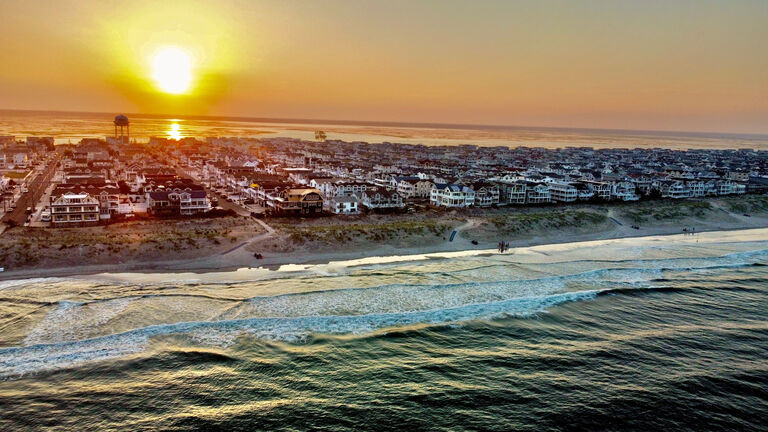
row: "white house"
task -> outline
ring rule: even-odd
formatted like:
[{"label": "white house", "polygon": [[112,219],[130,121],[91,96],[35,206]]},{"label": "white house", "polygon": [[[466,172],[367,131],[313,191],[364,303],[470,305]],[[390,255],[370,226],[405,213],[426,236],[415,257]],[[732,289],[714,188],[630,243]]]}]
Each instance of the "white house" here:
[{"label": "white house", "polygon": [[337,182],[329,186],[329,190],[330,196],[350,196],[354,195],[361,198],[363,192],[372,186],[364,182]]},{"label": "white house", "polygon": [[404,199],[413,198],[430,198],[431,190],[433,184],[430,180],[417,177],[401,177],[395,176],[392,180],[398,192]]},{"label": "white house", "polygon": [[430,203],[435,206],[454,207],[466,207],[473,206],[475,202],[475,192],[470,187],[453,184],[443,184],[435,183],[431,189]]},{"label": "white house", "polygon": [[671,198],[675,199],[690,198],[691,196],[691,192],[689,188],[681,181],[672,181],[664,182],[661,186],[661,196],[664,198]]},{"label": "white house", "polygon": [[482,207],[485,207],[499,204],[500,200],[500,190],[497,184],[485,182],[479,182],[472,185],[472,188],[475,193],[475,198],[474,205]]},{"label": "white house", "polygon": [[728,180],[722,181],[717,184],[717,194],[720,195],[743,194],[746,192],[746,188],[744,184],[737,183]]},{"label": "white house", "polygon": [[57,227],[93,225],[99,223],[99,200],[86,193],[79,193],[67,192],[55,198],[51,198],[52,222],[52,226]]},{"label": "white house", "polygon": [[622,182],[617,182],[612,185],[612,196],[617,199],[624,201],[635,201],[639,200],[639,196],[636,193],[636,187],[634,183],[627,181],[620,181]]},{"label": "white house", "polygon": [[535,183],[533,184],[529,184],[526,190],[526,203],[530,204],[534,204],[551,203],[551,195],[549,185],[544,183]]},{"label": "white house", "polygon": [[559,202],[573,202],[577,200],[579,195],[578,190],[575,186],[569,183],[553,182],[548,183],[550,192],[551,200]]},{"label": "white house", "polygon": [[390,209],[403,208],[405,205],[401,196],[395,191],[391,191],[381,187],[373,187],[365,189],[367,190],[362,193],[360,200],[361,204],[370,209]]},{"label": "white house", "polygon": [[330,211],[336,214],[355,214],[359,213],[359,199],[355,196],[335,196],[328,199],[324,202],[325,207]]}]

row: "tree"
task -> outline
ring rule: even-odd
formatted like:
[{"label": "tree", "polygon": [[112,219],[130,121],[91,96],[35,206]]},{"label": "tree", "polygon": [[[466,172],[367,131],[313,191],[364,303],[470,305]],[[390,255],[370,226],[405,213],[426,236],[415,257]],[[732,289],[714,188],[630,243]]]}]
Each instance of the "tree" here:
[{"label": "tree", "polygon": [[325,132],[323,131],[315,131],[315,139],[318,141],[325,141],[327,137]]}]

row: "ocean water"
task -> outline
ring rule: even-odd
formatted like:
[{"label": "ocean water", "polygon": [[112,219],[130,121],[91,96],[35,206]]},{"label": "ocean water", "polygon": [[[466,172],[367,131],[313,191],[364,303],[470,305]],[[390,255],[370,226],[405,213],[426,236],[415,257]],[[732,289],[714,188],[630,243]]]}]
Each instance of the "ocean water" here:
[{"label": "ocean water", "polygon": [[[218,136],[267,138],[272,137],[286,137],[313,140],[315,130],[325,130],[329,139],[375,143],[390,142],[411,144],[436,145],[522,146],[555,148],[569,146],[585,146],[597,148],[611,148],[734,149],[739,148],[768,149],[768,135],[685,132],[531,127],[402,123],[337,121],[261,119],[237,117],[180,117],[140,114],[128,114],[131,122],[130,137],[145,143],[152,136],[176,139],[187,137],[205,138]],[[89,113],[0,110],[0,135],[31,136],[53,136],[58,144],[76,143],[83,138],[101,138],[114,135],[113,117],[116,113]]]},{"label": "ocean water", "polygon": [[253,269],[213,273],[106,274],[0,282],[0,430],[365,430],[746,430],[763,431],[768,423],[768,229],[599,241],[520,248],[502,255],[486,250],[366,259],[317,265],[285,266],[279,270]]}]

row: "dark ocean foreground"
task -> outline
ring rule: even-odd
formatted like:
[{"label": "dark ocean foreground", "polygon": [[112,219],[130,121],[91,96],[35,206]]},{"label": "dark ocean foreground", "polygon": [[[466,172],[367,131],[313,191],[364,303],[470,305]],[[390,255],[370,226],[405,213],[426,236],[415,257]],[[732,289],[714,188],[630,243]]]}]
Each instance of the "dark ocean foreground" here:
[{"label": "dark ocean foreground", "polygon": [[[36,281],[2,287],[0,369],[0,430],[328,430],[332,431],[383,430],[742,430],[765,431],[768,424],[768,254],[764,242],[750,247],[698,244],[670,248],[617,246],[632,259],[568,259],[554,263],[513,256],[471,257],[352,269],[330,275],[294,274],[248,282],[157,282],[137,284],[69,279]],[[50,305],[23,303],[43,290],[58,299]],[[256,295],[283,286],[290,294]]]}]

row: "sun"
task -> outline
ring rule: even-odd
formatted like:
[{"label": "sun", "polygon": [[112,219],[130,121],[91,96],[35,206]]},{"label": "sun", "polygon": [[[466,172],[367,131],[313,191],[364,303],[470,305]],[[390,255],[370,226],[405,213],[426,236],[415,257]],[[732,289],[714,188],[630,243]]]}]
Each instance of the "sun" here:
[{"label": "sun", "polygon": [[157,51],[152,60],[152,76],[160,90],[167,93],[176,94],[184,93],[189,89],[192,79],[192,64],[190,56],[181,49],[174,47],[166,47]]}]

